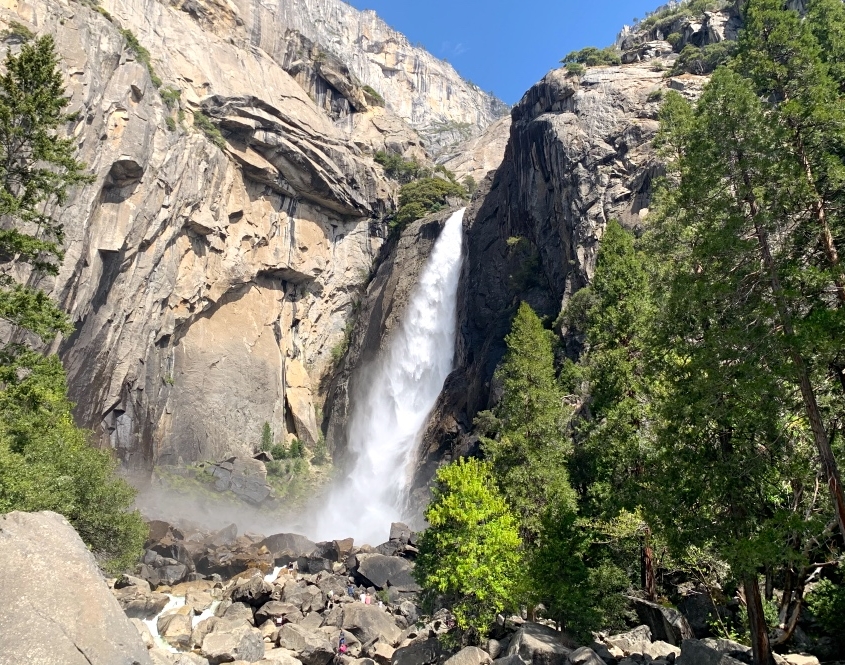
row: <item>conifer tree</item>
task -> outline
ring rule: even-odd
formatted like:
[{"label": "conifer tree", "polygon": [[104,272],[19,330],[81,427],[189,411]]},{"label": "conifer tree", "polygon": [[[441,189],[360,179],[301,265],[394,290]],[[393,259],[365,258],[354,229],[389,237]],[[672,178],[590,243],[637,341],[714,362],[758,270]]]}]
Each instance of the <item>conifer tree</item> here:
[{"label": "conifer tree", "polygon": [[521,303],[506,340],[508,350],[496,375],[502,386],[502,396],[492,413],[479,414],[478,422],[480,429],[490,435],[482,439],[484,451],[491,458],[494,472],[501,488],[520,520],[523,538],[529,542],[535,538],[540,529],[541,516],[547,505],[568,505],[574,508],[574,495],[568,481],[567,458],[572,446],[565,433],[566,415],[562,392],[555,374],[552,333],[546,329],[529,305]]}]

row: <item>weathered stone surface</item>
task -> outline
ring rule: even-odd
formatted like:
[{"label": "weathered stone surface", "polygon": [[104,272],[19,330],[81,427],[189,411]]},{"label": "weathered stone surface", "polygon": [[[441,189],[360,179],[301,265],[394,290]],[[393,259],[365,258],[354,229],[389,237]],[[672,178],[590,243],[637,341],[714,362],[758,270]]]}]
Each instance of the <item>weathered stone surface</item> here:
[{"label": "weathered stone surface", "polygon": [[200,653],[208,660],[211,665],[239,660],[253,663],[263,658],[265,649],[263,639],[259,630],[247,625],[230,625],[221,623],[216,626],[215,630],[204,637]]},{"label": "weathered stone surface", "polygon": [[358,556],[359,563],[357,572],[374,586],[381,589],[391,586],[400,591],[419,591],[420,588],[412,576],[413,563],[404,558],[393,556],[386,556],[379,554],[364,554]]},{"label": "weathered stone surface", "polygon": [[672,645],[680,645],[684,639],[694,638],[694,634],[689,624],[684,616],[676,610],[669,608],[639,598],[629,597],[631,602],[640,620],[650,627],[652,639],[666,642]]},{"label": "weathered stone surface", "polygon": [[269,497],[271,489],[266,480],[267,471],[263,462],[253,458],[235,457],[212,465],[211,474],[215,479],[215,489],[221,492],[229,490],[250,503],[259,504]]},{"label": "weathered stone surface", "polygon": [[260,607],[255,614],[255,621],[257,626],[268,620],[284,617],[289,621],[293,623],[298,623],[302,621],[303,615],[299,607],[293,604],[277,601],[269,601]]},{"label": "weathered stone surface", "polygon": [[392,645],[397,643],[401,635],[401,631],[388,613],[374,605],[367,605],[360,603],[351,603],[344,606],[342,629],[352,633],[360,642],[365,643],[378,638]]},{"label": "weathered stone surface", "polygon": [[127,616],[131,618],[148,619],[160,613],[170,600],[165,594],[150,592],[145,592],[143,588],[131,586],[113,590],[114,594]]},{"label": "weathered stone surface", "polygon": [[629,631],[607,637],[604,641],[609,645],[619,648],[627,655],[631,653],[643,653],[651,642],[652,638],[651,628],[646,625],[641,625]]},{"label": "weathered stone surface", "polygon": [[458,180],[463,181],[467,176],[471,176],[476,182],[480,182],[490,171],[497,169],[502,163],[510,134],[511,118],[509,114],[499,119],[487,127],[481,135],[461,143],[455,147],[448,149],[439,157],[438,161],[455,174]]},{"label": "weathered stone surface", "polygon": [[[30,513],[13,512],[0,516],[0,624],[3,636],[0,660],[2,665],[124,665],[151,665],[150,657],[139,633],[124,613],[103,578],[91,553],[67,521],[59,515],[50,512]],[[48,630],[33,630],[34,626],[49,626]]]},{"label": "weathered stone surface", "polygon": [[707,646],[701,641],[694,639],[685,639],[681,646],[681,655],[676,660],[677,665],[740,665],[742,661],[733,658]]},{"label": "weathered stone surface", "polygon": [[313,632],[294,624],[285,624],[279,631],[278,646],[295,652],[303,665],[327,665],[334,656],[334,647],[321,633]]},{"label": "weathered stone surface", "polygon": [[436,637],[432,637],[425,640],[414,642],[408,646],[397,649],[392,656],[392,665],[432,665],[439,661],[443,652],[440,642]]},{"label": "weathered stone surface", "polygon": [[571,665],[605,665],[604,662],[595,651],[589,647],[581,647],[571,652],[568,656],[568,660]]},{"label": "weathered stone surface", "polygon": [[310,555],[316,548],[316,544],[305,537],[298,534],[284,533],[280,533],[269,536],[259,543],[259,547],[266,547],[274,558],[278,565],[285,565],[303,556]]},{"label": "weathered stone surface", "polygon": [[560,633],[549,627],[531,622],[525,622],[514,635],[506,653],[507,656],[517,655],[525,661],[534,665],[564,665],[571,650],[563,644],[564,634]]},{"label": "weathered stone surface", "polygon": [[470,646],[462,649],[445,661],[444,665],[485,665],[492,662],[490,655],[478,647]]},{"label": "weathered stone surface", "polygon": [[157,622],[157,628],[160,636],[169,644],[174,647],[185,649],[190,648],[192,629],[191,617],[180,613],[174,613],[159,618]]},{"label": "weathered stone surface", "polygon": [[238,584],[232,589],[231,598],[234,603],[240,602],[253,607],[260,607],[270,600],[274,590],[272,585],[264,581],[263,577],[256,575],[248,580]]}]

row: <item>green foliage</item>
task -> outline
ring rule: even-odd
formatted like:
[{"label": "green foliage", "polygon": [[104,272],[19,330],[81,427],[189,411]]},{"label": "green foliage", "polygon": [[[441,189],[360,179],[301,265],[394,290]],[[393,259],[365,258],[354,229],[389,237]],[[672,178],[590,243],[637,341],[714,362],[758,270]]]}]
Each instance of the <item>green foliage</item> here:
[{"label": "green foliage", "polygon": [[349,321],[345,327],[344,330],[342,339],[331,348],[331,355],[332,361],[335,366],[338,366],[345,357],[351,343],[352,334],[354,327],[354,321]]},{"label": "green foliage", "polygon": [[566,416],[562,392],[555,377],[552,333],[547,330],[528,304],[522,302],[514,319],[510,333],[506,338],[507,352],[495,376],[503,388],[502,398],[492,412],[479,414],[479,430],[483,433],[482,444],[485,454],[489,456],[499,485],[519,519],[522,537],[530,542],[536,539],[541,527],[541,517],[547,506],[574,507],[574,495],[568,483],[567,460],[572,446],[565,432]]},{"label": "green foliage", "polygon": [[375,89],[368,85],[364,85],[362,89],[371,102],[378,106],[385,106],[385,100]]},{"label": "green foliage", "polygon": [[321,434],[314,448],[314,454],[311,460],[312,463],[320,466],[325,464],[329,461],[327,449],[324,437]]},{"label": "green foliage", "polygon": [[299,459],[304,458],[305,454],[305,447],[303,443],[298,439],[293,439],[290,445],[288,454],[291,459]]},{"label": "green foliage", "polygon": [[74,425],[62,366],[56,356],[44,356],[32,351],[21,351],[16,355],[14,365],[0,364],[0,468],[0,513],[16,510],[31,511],[52,510],[65,516],[108,571],[115,573],[130,567],[142,553],[148,530],[137,512],[128,512],[134,499],[134,490],[114,475],[114,463],[109,453],[91,447],[87,440],[88,434]]},{"label": "green foliage", "polygon": [[583,76],[586,72],[586,68],[583,64],[575,62],[566,63],[565,67],[569,75],[577,77]]},{"label": "green foliage", "polygon": [[730,4],[730,0],[687,0],[677,5],[661,10],[650,15],[636,26],[641,31],[657,28],[664,32],[674,23],[680,19],[687,18],[696,18],[702,16],[705,11],[717,11],[724,8]]},{"label": "green foliage", "polygon": [[845,586],[835,584],[829,580],[823,578],[813,589],[807,598],[807,605],[815,618],[831,636],[836,636],[841,647],[845,647]]},{"label": "green foliage", "polygon": [[670,34],[666,37],[666,41],[676,50],[683,40],[683,36],[679,33],[675,32],[675,33]]},{"label": "green foliage", "polygon": [[466,189],[455,182],[437,177],[425,177],[402,186],[399,195],[399,202],[400,206],[390,223],[391,227],[401,230],[409,223],[427,215],[443,209],[448,205],[447,198],[467,199]]},{"label": "green foliage", "polygon": [[663,88],[656,88],[650,92],[646,100],[651,103],[660,102],[663,98],[665,91]]},{"label": "green foliage", "polygon": [[458,628],[468,635],[469,640],[477,642],[484,638],[499,612],[514,609],[522,567],[517,522],[503,498],[497,491],[490,465],[473,459],[462,459],[438,470],[431,503],[424,514],[429,525],[422,535],[414,575],[421,587],[424,601],[430,609],[436,601],[445,601],[455,615]]},{"label": "green foliage", "polygon": [[274,438],[272,429],[269,422],[265,422],[262,427],[260,449],[262,451],[271,451],[274,446]]},{"label": "green foliage", "polygon": [[281,443],[273,445],[270,449],[270,454],[273,456],[274,460],[281,460],[285,459],[289,456],[289,452],[285,445]]},{"label": "green foliage", "polygon": [[385,173],[388,177],[402,183],[407,183],[419,178],[431,176],[431,170],[418,163],[416,159],[406,160],[399,154],[387,153],[383,151],[377,151],[374,156],[374,161],[384,167]]},{"label": "green foliage", "polygon": [[151,56],[148,50],[142,46],[137,38],[131,30],[127,29],[120,29],[120,32],[124,39],[128,48],[134,52],[139,62],[145,66],[149,73],[151,81],[156,88],[160,88],[162,84],[162,80],[156,74],[151,61]]},{"label": "green foliage", "polygon": [[226,141],[220,130],[203,111],[196,111],[194,114],[194,126],[200,129],[211,142],[216,146],[221,149],[225,148]]},{"label": "green foliage", "polygon": [[169,131],[174,132],[177,128],[177,124],[173,117],[167,116],[165,119],[165,123]]},{"label": "green foliage", "polygon": [[477,189],[478,186],[476,180],[470,175],[466,175],[463,181],[463,184],[469,196],[473,195]]},{"label": "green foliage", "polygon": [[29,28],[17,21],[11,20],[8,24],[8,28],[3,31],[2,36],[3,40],[15,39],[21,42],[28,42],[34,39],[35,35]]},{"label": "green foliage", "polygon": [[621,58],[620,54],[615,47],[608,47],[601,49],[590,46],[577,51],[570,52],[560,62],[565,65],[574,64],[580,64],[589,67],[612,65],[617,65],[621,64]]},{"label": "green foliage", "polygon": [[629,589],[630,584],[625,572],[607,561],[591,560],[595,556],[593,543],[595,538],[588,524],[581,522],[568,507],[547,510],[543,518],[541,536],[530,558],[529,573],[533,595],[546,605],[548,616],[558,622],[566,632],[583,641],[589,640],[591,633],[600,629],[614,631],[625,627],[626,600],[622,594]]},{"label": "green foliage", "polygon": [[704,46],[700,48],[691,44],[687,44],[680,53],[671,71],[671,75],[678,75],[685,72],[698,75],[710,74],[720,66],[728,63],[735,54],[737,49],[737,44],[733,41],[723,41]]},{"label": "green foliage", "polygon": [[178,106],[181,95],[181,90],[170,87],[160,88],[159,93],[166,106],[170,109],[176,108]]}]

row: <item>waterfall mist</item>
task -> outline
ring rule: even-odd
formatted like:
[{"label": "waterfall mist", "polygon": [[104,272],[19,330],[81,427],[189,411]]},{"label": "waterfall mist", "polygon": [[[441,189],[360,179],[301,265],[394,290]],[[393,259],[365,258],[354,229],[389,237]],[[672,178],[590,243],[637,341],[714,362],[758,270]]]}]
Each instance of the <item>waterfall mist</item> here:
[{"label": "waterfall mist", "polygon": [[400,324],[393,332],[383,353],[371,364],[360,369],[355,384],[357,388],[352,397],[352,410],[347,427],[348,447],[353,463],[349,474],[333,488],[324,505],[317,513],[310,537],[320,540],[353,536],[358,543],[378,544],[387,540],[390,523],[403,519],[412,463],[428,417],[452,368],[456,331],[456,297],[461,266],[463,209],[448,218],[420,275]]}]

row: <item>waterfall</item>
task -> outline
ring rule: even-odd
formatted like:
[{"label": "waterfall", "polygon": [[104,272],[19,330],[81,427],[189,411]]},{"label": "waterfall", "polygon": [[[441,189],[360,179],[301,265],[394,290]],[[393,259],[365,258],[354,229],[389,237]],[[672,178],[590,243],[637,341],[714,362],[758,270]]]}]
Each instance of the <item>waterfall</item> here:
[{"label": "waterfall", "polygon": [[403,519],[412,463],[428,417],[452,368],[456,331],[456,298],[461,265],[464,210],[459,210],[448,219],[424,267],[399,326],[393,332],[382,355],[358,374],[348,427],[348,447],[354,461],[351,472],[333,491],[317,518],[314,538],[328,539],[352,536],[359,543],[378,544],[387,540],[390,523]]}]

